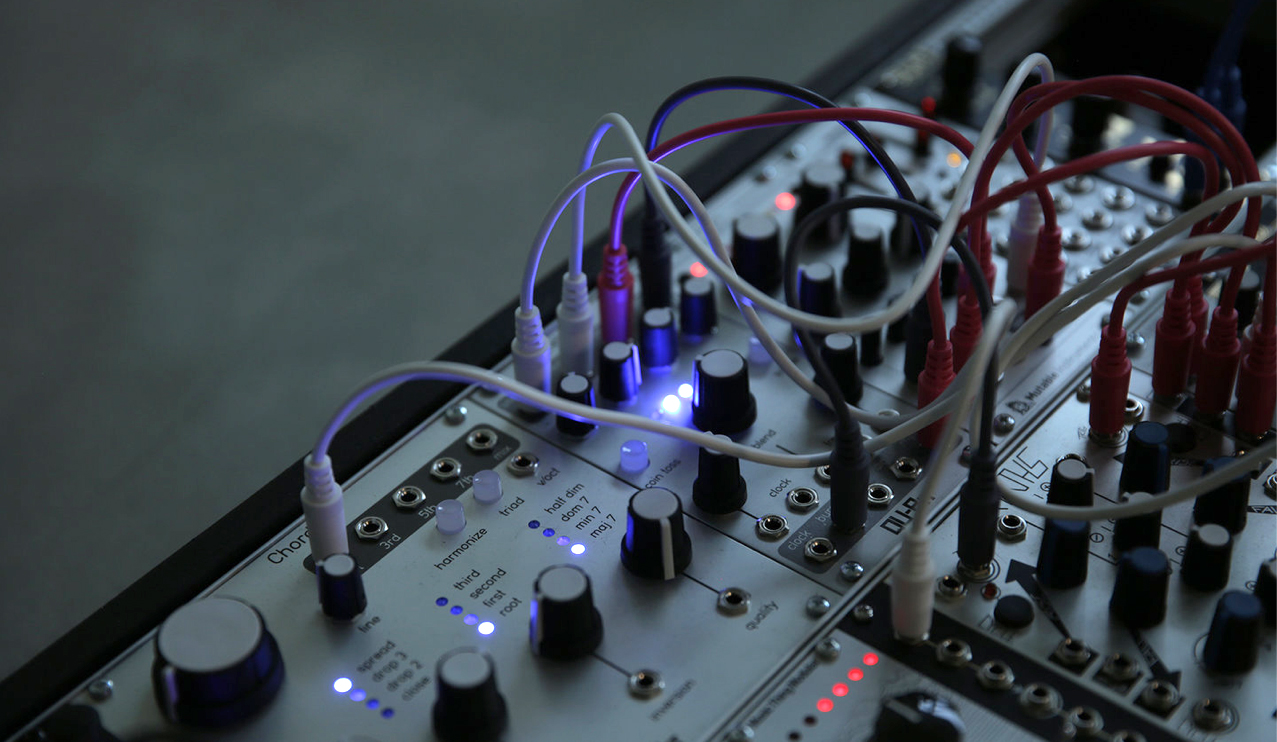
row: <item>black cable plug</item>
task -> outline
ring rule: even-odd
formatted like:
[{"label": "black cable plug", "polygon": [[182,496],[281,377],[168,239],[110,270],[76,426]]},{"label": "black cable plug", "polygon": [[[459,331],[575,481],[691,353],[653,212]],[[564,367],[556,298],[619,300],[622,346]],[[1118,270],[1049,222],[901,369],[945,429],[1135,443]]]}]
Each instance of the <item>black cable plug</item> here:
[{"label": "black cable plug", "polygon": [[864,446],[864,442],[859,423],[854,421],[850,426],[840,424],[835,426],[835,439],[829,467],[831,499],[831,512],[834,528],[840,531],[850,533],[862,528],[867,520],[868,506],[868,489],[870,477],[870,457]]},{"label": "black cable plug", "polygon": [[669,226],[659,213],[645,213],[641,223],[640,246],[638,258],[643,309],[672,306],[672,267],[671,250],[664,236]]},{"label": "black cable plug", "polygon": [[971,454],[968,477],[959,495],[958,546],[959,565],[962,570],[973,575],[986,574],[994,559],[997,523],[1001,500],[996,484],[997,472],[996,454],[991,446],[981,446]]}]

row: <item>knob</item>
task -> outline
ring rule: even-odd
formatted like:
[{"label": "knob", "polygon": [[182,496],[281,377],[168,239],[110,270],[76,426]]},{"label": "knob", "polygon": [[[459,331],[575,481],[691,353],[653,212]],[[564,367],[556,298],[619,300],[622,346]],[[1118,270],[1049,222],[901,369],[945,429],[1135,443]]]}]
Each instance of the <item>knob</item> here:
[{"label": "knob", "polygon": [[1249,592],[1235,590],[1224,593],[1217,603],[1203,651],[1203,661],[1210,671],[1222,673],[1241,673],[1251,670],[1256,664],[1264,611],[1260,599]]},{"label": "knob", "polygon": [[1072,458],[1065,458],[1056,463],[1052,471],[1048,496],[1048,503],[1069,506],[1089,507],[1093,504],[1094,488],[1094,472],[1082,461]]},{"label": "knob", "polygon": [[1217,524],[1206,524],[1192,528],[1183,556],[1181,567],[1181,576],[1184,582],[1191,587],[1203,591],[1216,591],[1224,588],[1229,582],[1233,541],[1228,530]]},{"label": "knob", "polygon": [[978,73],[980,57],[982,52],[982,43],[978,37],[963,34],[950,39],[947,45],[942,71],[943,86],[938,108],[942,115],[958,119],[967,119]]},{"label": "knob", "polygon": [[[563,399],[592,407],[596,406],[593,386],[587,377],[575,373],[569,372],[560,379],[556,389],[556,395]],[[573,436],[584,436],[593,431],[597,426],[592,422],[559,413],[556,417],[556,427],[562,433]],[[476,489],[479,482],[476,480]]]},{"label": "knob", "polygon": [[890,248],[893,255],[901,260],[910,260],[919,258],[922,254],[922,247],[912,219],[904,214],[897,214],[890,235]]},{"label": "knob", "polygon": [[[1214,523],[1223,526],[1231,533],[1236,534],[1241,532],[1246,524],[1250,485],[1250,479],[1245,473],[1196,499],[1193,510],[1193,519],[1196,524]],[[1206,475],[1234,461],[1232,457],[1218,457],[1206,460],[1203,465],[1202,474]]]},{"label": "knob", "polygon": [[[844,172],[840,166],[830,163],[823,163],[810,166],[804,171],[802,181],[796,192],[798,202],[794,212],[794,224],[796,228],[803,223],[810,214],[820,207],[833,202],[842,196]],[[826,244],[840,240],[845,233],[848,220],[846,212],[840,212],[814,226],[808,234],[811,241]]]},{"label": "knob", "polygon": [[1112,103],[1107,99],[1085,96],[1081,96],[1072,100],[1071,128],[1072,136],[1068,149],[1068,159],[1074,159],[1100,151],[1103,147],[1103,136],[1108,127],[1110,115],[1112,111]]},{"label": "knob", "polygon": [[[906,313],[888,325],[886,334],[888,342],[897,343],[902,342],[906,339],[907,331],[907,325],[910,317],[910,313]],[[888,305],[893,304],[900,298],[901,294],[896,294],[888,299]]]},{"label": "knob", "polygon": [[627,510],[627,531],[621,547],[621,559],[624,566],[637,576],[650,579],[670,580],[682,572],[691,561],[692,549],[690,538],[684,530],[683,511],[680,499],[671,491],[659,488],[641,489],[631,497]]},{"label": "knob", "polygon": [[499,473],[493,470],[481,470],[474,474],[472,480],[472,487],[474,499],[481,504],[490,505],[499,501],[503,495],[502,479]]},{"label": "knob", "polygon": [[278,646],[256,609],[241,601],[225,598],[211,597],[185,605],[168,617],[161,626],[155,640],[156,660],[152,669],[154,692],[164,715],[174,722],[203,727],[219,727],[242,721],[263,708],[276,696],[284,677],[284,665]]},{"label": "knob", "polygon": [[1117,566],[1117,575],[1110,603],[1110,612],[1130,628],[1141,629],[1157,625],[1164,620],[1167,607],[1167,595],[1170,570],[1169,561],[1164,553],[1153,547],[1138,547],[1122,554]]},{"label": "knob", "polygon": [[321,607],[325,615],[337,621],[350,621],[363,612],[368,604],[360,570],[355,559],[348,554],[339,553],[331,555],[315,563]]},{"label": "knob", "polygon": [[678,359],[678,340],[673,311],[665,306],[646,310],[640,318],[639,353],[643,366],[651,368],[668,368]]},{"label": "knob", "polygon": [[534,654],[556,660],[571,660],[590,654],[599,646],[603,635],[602,619],[594,605],[590,579],[582,569],[572,565],[559,565],[547,568],[540,573],[534,583],[534,595],[531,609],[530,642]]},{"label": "knob", "polygon": [[1047,519],[1039,551],[1037,566],[1037,579],[1045,587],[1057,589],[1067,589],[1079,586],[1086,580],[1090,554],[1090,523],[1086,521]]},{"label": "knob", "polygon": [[779,225],[770,214],[749,214],[735,220],[733,231],[732,263],[739,276],[765,293],[772,293],[780,287],[782,278],[782,263]]},{"label": "knob", "polygon": [[434,518],[438,532],[445,536],[451,536],[464,532],[466,525],[466,518],[463,504],[455,499],[448,499],[440,502],[436,505]]},{"label": "knob", "polygon": [[874,742],[915,742],[922,739],[931,742],[961,742],[965,733],[965,727],[957,711],[948,701],[920,691],[916,691],[889,698],[883,702],[874,730]]},{"label": "knob", "polygon": [[700,430],[728,435],[732,435],[747,429],[756,420],[756,402],[749,388],[748,366],[744,358],[734,351],[726,349],[715,349],[696,357],[693,378],[692,422]]},{"label": "knob", "polygon": [[881,328],[878,328],[861,333],[861,364],[867,367],[874,367],[883,363],[882,342],[883,334]]},{"label": "knob", "polygon": [[714,283],[709,277],[692,277],[682,281],[680,297],[680,329],[683,335],[693,338],[703,337],[713,333],[717,325],[717,311],[714,287]]},{"label": "knob", "polygon": [[1124,456],[1119,486],[1120,492],[1145,492],[1153,494],[1164,492],[1168,488],[1170,467],[1169,432],[1165,425],[1150,421],[1145,421],[1135,425],[1130,431]]},{"label": "knob", "polygon": [[606,343],[601,350],[598,370],[599,382],[599,392],[604,398],[622,405],[632,403],[637,396],[642,379],[637,350],[632,343],[618,341]]},{"label": "knob", "polygon": [[1277,559],[1269,559],[1261,564],[1256,578],[1255,595],[1261,601],[1267,622],[1270,626],[1277,622],[1277,581]]},{"label": "knob", "polygon": [[1164,183],[1171,168],[1171,161],[1169,155],[1163,154],[1151,156],[1148,165],[1148,176],[1150,181],[1156,183]]},{"label": "knob", "polygon": [[925,300],[920,300],[910,311],[905,328],[905,348],[904,371],[906,381],[912,384],[916,383],[926,364],[927,348],[933,337],[933,327],[929,311]]},{"label": "knob", "polygon": [[865,299],[875,297],[887,288],[890,282],[890,275],[885,255],[883,230],[879,225],[867,222],[863,223],[858,222],[851,227],[847,263],[843,270],[843,290],[853,297]]},{"label": "knob", "polygon": [[[714,514],[724,514],[736,511],[745,504],[747,497],[746,481],[741,477],[739,460],[733,456],[702,447],[699,451],[698,464],[698,475],[693,484],[693,502],[703,511]],[[729,441],[726,436],[716,436]]]},{"label": "knob", "polygon": [[820,262],[800,267],[798,293],[800,307],[803,311],[827,317],[837,317],[841,315],[837,291],[835,270],[829,263]]},{"label": "knob", "polygon": [[497,739],[508,725],[508,714],[505,700],[497,688],[495,664],[489,655],[476,648],[465,647],[450,651],[441,657],[436,665],[437,695],[432,711],[432,717],[435,735],[446,742],[484,742]]},{"label": "knob", "polygon": [[847,333],[834,333],[823,338],[821,342],[821,356],[833,374],[846,401],[852,404],[858,404],[863,394],[863,383],[860,373],[855,339]]},{"label": "knob", "polygon": [[[1160,544],[1162,510],[1155,510],[1146,514],[1118,519],[1113,528],[1113,548],[1120,552],[1143,546],[1157,548]],[[1154,499],[1154,496],[1143,492],[1135,492],[1122,497],[1123,502],[1144,502]]]}]

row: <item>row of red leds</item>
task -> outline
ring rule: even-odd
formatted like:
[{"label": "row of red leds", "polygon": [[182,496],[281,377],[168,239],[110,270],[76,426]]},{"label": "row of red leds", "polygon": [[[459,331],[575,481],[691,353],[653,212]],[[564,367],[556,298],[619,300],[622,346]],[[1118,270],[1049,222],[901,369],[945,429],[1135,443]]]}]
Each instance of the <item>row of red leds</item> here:
[{"label": "row of red leds", "polygon": [[[828,713],[834,709],[834,700],[824,696],[818,700],[816,705],[818,710],[823,713]],[[836,697],[842,697],[848,695],[850,688],[846,683],[839,682],[832,685],[831,694]],[[850,681],[855,682],[862,680],[865,676],[865,671],[859,667],[853,667],[848,670],[847,677]],[[872,667],[880,661],[877,654],[871,652],[863,655],[862,664],[867,667]]]}]

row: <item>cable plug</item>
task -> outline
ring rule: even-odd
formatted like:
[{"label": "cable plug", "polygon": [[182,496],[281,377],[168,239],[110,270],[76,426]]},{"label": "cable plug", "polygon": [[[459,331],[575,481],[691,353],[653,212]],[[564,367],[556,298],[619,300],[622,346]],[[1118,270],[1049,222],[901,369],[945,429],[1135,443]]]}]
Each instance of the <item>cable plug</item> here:
[{"label": "cable plug", "polygon": [[982,320],[978,302],[974,294],[968,291],[959,296],[957,304],[957,313],[954,325],[950,334],[950,342],[952,346],[953,364],[954,371],[960,371],[976,347],[982,334]]},{"label": "cable plug", "polygon": [[994,558],[1001,497],[996,485],[997,471],[997,458],[992,446],[986,448],[982,446],[973,451],[969,463],[969,474],[959,496],[958,545],[957,550],[960,566],[970,573],[981,574],[987,573]]},{"label": "cable plug", "polygon": [[665,238],[669,226],[659,213],[644,216],[641,224],[640,247],[638,261],[643,309],[672,306],[672,268],[671,249]]},{"label": "cable plug", "polygon": [[834,527],[840,531],[850,533],[862,528],[867,520],[868,508],[868,491],[871,461],[865,447],[860,425],[853,421],[853,425],[847,428],[836,426],[834,445],[829,467],[831,499],[831,515]]},{"label": "cable plug", "polygon": [[1037,237],[1037,245],[1027,269],[1027,286],[1024,313],[1026,320],[1060,294],[1065,272],[1065,263],[1061,256],[1062,230],[1057,226],[1049,230],[1044,225],[1039,231]]},{"label": "cable plug", "polygon": [[1273,423],[1274,410],[1277,405],[1277,327],[1266,324],[1254,327],[1250,347],[1241,363],[1237,380],[1237,412],[1235,422],[1235,432],[1253,438],[1261,437]]},{"label": "cable plug", "polygon": [[333,554],[349,553],[344,511],[342,487],[335,481],[331,458],[327,456],[317,463],[310,454],[306,456],[303,465],[304,486],[301,492],[301,500],[313,559],[317,562]]},{"label": "cable plug", "polygon": [[1192,316],[1192,301],[1189,292],[1180,286],[1175,286],[1167,293],[1162,316],[1156,325],[1152,388],[1155,394],[1167,399],[1173,398],[1187,387],[1193,343],[1196,331]]},{"label": "cable plug", "polygon": [[1237,336],[1237,326],[1238,316],[1236,310],[1217,307],[1205,339],[1195,355],[1200,361],[1195,392],[1195,403],[1197,411],[1209,415],[1223,414],[1229,408],[1241,356],[1241,343]]},{"label": "cable plug", "polygon": [[592,376],[594,365],[594,315],[590,306],[588,282],[584,274],[573,275],[567,272],[563,278],[562,299],[556,309],[560,350],[561,371],[565,374],[571,372],[587,377]]},{"label": "cable plug", "polygon": [[1190,375],[1198,374],[1199,362],[1197,350],[1204,342],[1207,331],[1210,308],[1203,291],[1203,281],[1201,275],[1193,275],[1186,278],[1184,284],[1189,294],[1191,302],[1191,314],[1194,324],[1194,333],[1189,362]]},{"label": "cable plug", "polygon": [[907,528],[903,534],[901,548],[893,568],[891,583],[891,617],[894,634],[897,639],[914,645],[928,638],[932,620],[936,572],[930,549],[930,528],[921,523],[920,528]]},{"label": "cable plug", "polygon": [[924,298],[914,305],[910,312],[905,329],[905,339],[906,343],[903,369],[906,382],[916,382],[925,367],[928,351],[928,344],[933,338],[933,327],[927,302]]},{"label": "cable plug", "polygon": [[606,247],[603,254],[603,264],[598,277],[597,285],[600,310],[601,340],[604,345],[610,342],[628,342],[631,336],[634,277],[629,267],[627,250],[623,244]]},{"label": "cable plug", "polygon": [[1018,198],[1016,215],[1009,230],[1008,239],[1008,266],[1007,275],[1008,293],[1021,296],[1028,290],[1030,283],[1029,273],[1031,262],[1040,248],[1042,224],[1042,213],[1041,206],[1036,194],[1030,193]]},{"label": "cable plug", "polygon": [[983,275],[992,297],[995,291],[998,267],[993,260],[993,254],[992,239],[990,234],[986,228],[981,237],[979,257]]},{"label": "cable plug", "polygon": [[1109,324],[1101,332],[1099,351],[1092,363],[1089,421],[1092,435],[1103,438],[1115,439],[1122,431],[1125,418],[1125,408],[1129,389],[1132,366],[1126,351],[1126,329]]},{"label": "cable plug", "polygon": [[515,337],[511,344],[511,352],[514,363],[515,378],[520,382],[549,393],[551,386],[551,348],[546,339],[540,314],[535,305],[529,312],[517,307],[515,314]]},{"label": "cable plug", "polygon": [[[955,377],[953,358],[952,344],[942,338],[938,343],[934,340],[928,342],[925,366],[917,380],[918,386],[917,408],[921,409],[932,402],[951,384]],[[933,448],[940,439],[947,416],[934,422],[917,432],[917,439],[920,444],[928,448]]]}]

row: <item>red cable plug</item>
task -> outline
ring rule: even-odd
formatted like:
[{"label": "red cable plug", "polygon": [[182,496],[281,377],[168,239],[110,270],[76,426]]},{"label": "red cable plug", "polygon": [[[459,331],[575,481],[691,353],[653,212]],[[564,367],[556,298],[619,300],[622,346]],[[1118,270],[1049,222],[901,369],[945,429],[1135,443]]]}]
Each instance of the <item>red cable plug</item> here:
[{"label": "red cable plug", "polygon": [[1277,326],[1266,324],[1254,331],[1249,350],[1242,360],[1237,379],[1237,411],[1235,423],[1235,432],[1257,439],[1272,425],[1274,410],[1277,405]]},{"label": "red cable plug", "polygon": [[1187,387],[1192,351],[1192,345],[1196,330],[1192,317],[1192,302],[1189,291],[1176,285],[1167,293],[1163,313],[1156,326],[1152,387],[1155,394],[1167,398],[1172,398],[1181,393]]},{"label": "red cable plug", "polygon": [[610,245],[603,252],[603,264],[597,280],[602,344],[615,341],[628,342],[631,336],[630,328],[633,303],[633,291],[634,277],[629,267],[627,251],[624,245],[619,243],[615,248]]},{"label": "red cable plug", "polygon": [[[925,366],[918,378],[918,394],[917,407],[921,409],[932,402],[951,384],[955,377],[952,344],[941,339],[939,346],[934,339],[928,342]],[[946,418],[942,418],[917,431],[917,441],[927,448],[933,448],[941,436]]]},{"label": "red cable plug", "polygon": [[987,229],[981,233],[980,252],[980,256],[981,266],[991,297],[994,296],[998,269],[992,258],[993,252],[992,239]]},{"label": "red cable plug", "polygon": [[1060,294],[1065,271],[1065,263],[1061,257],[1062,230],[1057,226],[1051,229],[1044,225],[1039,229],[1037,245],[1028,267],[1024,316],[1026,320],[1042,307]]},{"label": "red cable plug", "polygon": [[1111,437],[1119,434],[1124,426],[1126,401],[1128,396],[1132,365],[1126,353],[1126,330],[1119,327],[1115,332],[1111,323],[1101,331],[1099,351],[1092,364],[1089,422],[1093,435]]},{"label": "red cable plug", "polygon": [[1192,353],[1190,360],[1190,374],[1197,374],[1199,370],[1199,362],[1197,350],[1203,346],[1207,332],[1207,325],[1210,308],[1204,296],[1201,275],[1193,275],[1186,279],[1185,285],[1191,298],[1191,314],[1195,327],[1194,341],[1191,347]]},{"label": "red cable plug", "polygon": [[982,334],[982,321],[978,301],[970,291],[959,296],[957,304],[957,314],[954,325],[950,333],[950,341],[952,345],[953,367],[959,372],[973,352]]},{"label": "red cable plug", "polygon": [[1200,359],[1195,392],[1195,403],[1197,411],[1210,415],[1221,414],[1227,410],[1231,400],[1241,354],[1241,344],[1237,336],[1237,311],[1216,307],[1209,331],[1194,358]]}]

